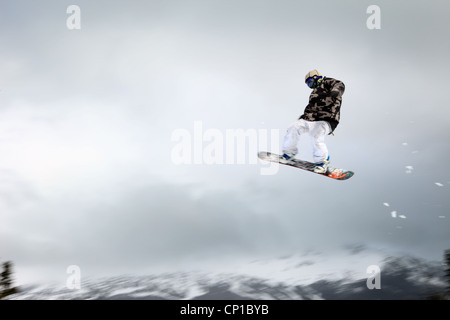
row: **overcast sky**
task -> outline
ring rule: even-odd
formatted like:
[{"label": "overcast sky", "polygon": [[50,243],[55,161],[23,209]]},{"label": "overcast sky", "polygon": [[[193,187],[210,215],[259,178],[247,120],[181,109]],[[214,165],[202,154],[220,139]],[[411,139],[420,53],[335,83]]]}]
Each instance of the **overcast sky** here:
[{"label": "overcast sky", "polygon": [[[448,103],[450,4],[445,1],[267,1],[207,0],[161,1],[24,1],[0,0],[0,261],[13,260],[19,283],[65,278],[68,265],[78,265],[85,275],[99,276],[111,274],[152,272],[249,260],[314,249],[328,253],[341,246],[359,245],[438,260],[450,245],[450,178],[448,166],[450,113]],[[289,167],[280,167],[274,175],[261,175],[262,164],[250,153],[245,164],[175,164],[171,156],[175,147],[174,132],[188,132],[194,142],[195,126],[200,123],[204,131],[226,133],[228,129],[278,133],[278,141],[271,140],[274,153],[286,129],[304,111],[310,92],[303,79],[310,69],[319,69],[324,75],[341,80],[346,84],[340,123],[333,137],[326,137],[333,165],[353,170],[356,176],[345,182],[335,181]],[[81,29],[69,30],[67,8],[74,3],[81,8]],[[375,3],[381,10],[381,29],[369,30],[367,8]],[[303,139],[299,156],[312,161],[309,140]],[[206,141],[191,148],[203,152]]]}]

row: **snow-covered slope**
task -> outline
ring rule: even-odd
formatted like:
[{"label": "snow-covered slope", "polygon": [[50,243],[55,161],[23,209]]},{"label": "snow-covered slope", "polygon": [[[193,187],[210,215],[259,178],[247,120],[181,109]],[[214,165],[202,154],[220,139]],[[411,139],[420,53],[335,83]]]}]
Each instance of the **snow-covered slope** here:
[{"label": "snow-covered slope", "polygon": [[[212,299],[298,300],[307,299],[426,299],[445,290],[444,266],[439,262],[432,262],[409,256],[399,256],[395,257],[369,254],[364,250],[354,250],[345,257],[314,254],[293,255],[271,260],[261,260],[235,267],[231,270],[220,272],[193,271],[166,273],[144,276],[132,276],[126,275],[101,279],[91,279],[82,281],[80,289],[69,289],[63,286],[51,285],[37,285],[21,286],[20,293],[7,297],[11,299],[56,299],[60,300],[75,299],[126,299],[179,300]],[[369,261],[380,267],[380,289],[368,289],[366,280],[372,275],[366,273]]]}]

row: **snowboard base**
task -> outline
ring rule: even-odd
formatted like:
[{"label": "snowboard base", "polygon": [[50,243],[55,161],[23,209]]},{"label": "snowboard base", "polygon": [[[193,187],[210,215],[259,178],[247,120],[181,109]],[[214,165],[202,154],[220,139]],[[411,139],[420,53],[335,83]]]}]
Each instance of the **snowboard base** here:
[{"label": "snowboard base", "polygon": [[354,175],[354,172],[329,166],[326,173],[318,173],[314,172],[315,164],[304,160],[297,159],[291,160],[287,160],[283,158],[279,155],[274,153],[268,152],[259,152],[258,157],[262,160],[278,163],[294,167],[308,171],[313,173],[331,178],[337,180],[346,180],[350,178]]}]

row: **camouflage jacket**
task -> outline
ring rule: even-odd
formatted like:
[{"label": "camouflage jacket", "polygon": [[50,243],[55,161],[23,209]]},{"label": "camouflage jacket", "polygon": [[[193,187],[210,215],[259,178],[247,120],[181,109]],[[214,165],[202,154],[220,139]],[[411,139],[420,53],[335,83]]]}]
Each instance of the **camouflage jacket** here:
[{"label": "camouflage jacket", "polygon": [[345,89],[344,83],[336,79],[324,77],[320,85],[313,90],[309,98],[309,103],[306,107],[303,114],[299,119],[303,119],[309,121],[319,121],[323,120],[328,122],[331,126],[331,130],[330,134],[334,131],[339,123],[340,117],[340,110],[342,99]]}]

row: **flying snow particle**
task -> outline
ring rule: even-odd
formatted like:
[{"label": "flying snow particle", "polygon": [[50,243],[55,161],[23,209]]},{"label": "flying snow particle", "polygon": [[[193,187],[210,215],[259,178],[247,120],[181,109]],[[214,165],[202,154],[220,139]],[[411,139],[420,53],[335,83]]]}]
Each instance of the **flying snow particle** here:
[{"label": "flying snow particle", "polygon": [[441,219],[445,218],[445,216],[438,216],[438,218],[442,218]]},{"label": "flying snow particle", "polygon": [[383,203],[384,206],[389,207],[389,204],[385,202],[386,203]]},{"label": "flying snow particle", "polygon": [[399,215],[399,218],[406,219],[406,216],[404,215]]},{"label": "flying snow particle", "polygon": [[412,172],[413,168],[413,166],[405,166],[406,170],[406,174],[407,172],[408,174]]},{"label": "flying snow particle", "polygon": [[402,144],[403,146],[407,146],[409,144],[407,142],[403,142]]},{"label": "flying snow particle", "polygon": [[436,182],[435,184],[440,187],[444,186],[443,185],[442,183]]},{"label": "flying snow particle", "polygon": [[396,218],[397,216],[397,212],[396,211],[392,211],[391,214],[392,218]]}]

